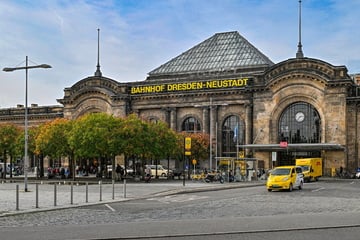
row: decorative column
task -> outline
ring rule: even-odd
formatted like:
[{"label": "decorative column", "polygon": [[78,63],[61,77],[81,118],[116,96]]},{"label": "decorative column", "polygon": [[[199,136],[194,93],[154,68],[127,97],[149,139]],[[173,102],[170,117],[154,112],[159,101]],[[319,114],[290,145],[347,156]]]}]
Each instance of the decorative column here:
[{"label": "decorative column", "polygon": [[175,108],[170,108],[170,128],[176,131],[177,129],[177,109]]},{"label": "decorative column", "polygon": [[[253,136],[252,132],[253,126],[252,117],[252,113],[251,104],[246,104],[245,107],[245,144],[253,144]],[[249,155],[249,149],[245,149],[245,156]]]},{"label": "decorative column", "polygon": [[207,107],[203,107],[203,112],[202,123],[203,133],[210,133],[210,131],[208,130],[210,130],[209,126],[208,122],[209,124],[209,112],[208,114],[209,108]]}]

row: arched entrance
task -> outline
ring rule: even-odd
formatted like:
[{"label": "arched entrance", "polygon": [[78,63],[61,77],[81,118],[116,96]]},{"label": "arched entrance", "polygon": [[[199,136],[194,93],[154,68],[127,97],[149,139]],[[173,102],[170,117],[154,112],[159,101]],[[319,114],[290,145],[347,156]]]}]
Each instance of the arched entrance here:
[{"label": "arched entrance", "polygon": [[[282,113],[278,123],[278,142],[285,141],[289,143],[289,144],[294,143],[321,143],[321,121],[320,116],[317,110],[311,104],[304,102],[295,102],[287,107]],[[298,150],[300,151],[287,151],[279,152],[278,165],[293,165],[295,162],[295,158],[316,157],[322,156],[320,150],[304,151]]]},{"label": "arched entrance", "polygon": [[244,144],[245,140],[245,130],[244,123],[238,116],[232,115],[231,115],[224,120],[222,127],[222,141],[221,156],[226,157],[237,157],[236,154],[238,150],[236,147],[238,145]]}]

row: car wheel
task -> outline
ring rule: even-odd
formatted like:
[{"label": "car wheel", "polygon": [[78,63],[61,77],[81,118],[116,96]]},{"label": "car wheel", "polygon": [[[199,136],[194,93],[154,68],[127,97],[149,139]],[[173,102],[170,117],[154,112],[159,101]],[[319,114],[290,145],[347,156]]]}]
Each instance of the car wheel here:
[{"label": "car wheel", "polygon": [[272,190],[273,189],[268,189],[268,192],[271,192]]},{"label": "car wheel", "polygon": [[303,187],[303,182],[301,181],[299,186],[299,190],[301,190]]},{"label": "car wheel", "polygon": [[293,190],[293,185],[291,183],[289,187],[289,192],[292,192]]}]

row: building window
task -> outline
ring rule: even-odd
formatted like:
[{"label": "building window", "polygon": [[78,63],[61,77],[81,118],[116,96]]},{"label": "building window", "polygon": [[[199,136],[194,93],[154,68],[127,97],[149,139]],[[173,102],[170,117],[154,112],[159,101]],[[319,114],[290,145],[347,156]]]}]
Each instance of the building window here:
[{"label": "building window", "polygon": [[321,143],[321,120],[319,114],[315,108],[311,104],[303,102],[296,102],[287,107],[282,114],[280,118],[278,131],[278,135],[279,141],[286,141],[289,143]]},{"label": "building window", "polygon": [[151,123],[158,123],[159,121],[159,119],[155,117],[151,117],[147,120]]},{"label": "building window", "polygon": [[244,144],[245,140],[245,133],[244,122],[237,116],[232,115],[226,118],[222,126],[222,156],[227,157],[236,157],[236,151],[237,153],[236,145],[240,145]]},{"label": "building window", "polygon": [[185,119],[182,125],[182,131],[189,132],[189,133],[193,133],[201,131],[201,127],[200,123],[196,118],[192,117],[187,117],[189,118]]}]

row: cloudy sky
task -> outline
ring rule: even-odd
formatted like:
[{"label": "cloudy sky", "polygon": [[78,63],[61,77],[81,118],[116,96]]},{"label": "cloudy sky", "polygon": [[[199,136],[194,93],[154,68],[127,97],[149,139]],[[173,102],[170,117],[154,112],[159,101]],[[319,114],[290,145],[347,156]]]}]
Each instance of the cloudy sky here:
[{"label": "cloudy sky", "polygon": [[[298,0],[97,0],[0,0],[0,68],[25,66],[25,57],[29,56],[29,65],[48,63],[54,68],[49,69],[33,69],[29,71],[28,104],[35,103],[41,105],[58,105],[56,99],[62,98],[64,88],[70,87],[78,81],[94,74],[97,62],[97,29],[100,28],[100,64],[103,75],[121,82],[141,81],[146,79],[147,73],[215,34],[220,32],[237,31],[275,63],[295,57],[298,40]],[[334,65],[346,65],[350,73],[360,73],[360,30],[358,22],[358,12],[360,8],[360,0],[302,0],[302,38],[304,57],[318,58]],[[14,107],[25,102],[25,71],[6,72],[0,71],[0,108]]]}]

